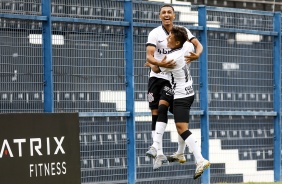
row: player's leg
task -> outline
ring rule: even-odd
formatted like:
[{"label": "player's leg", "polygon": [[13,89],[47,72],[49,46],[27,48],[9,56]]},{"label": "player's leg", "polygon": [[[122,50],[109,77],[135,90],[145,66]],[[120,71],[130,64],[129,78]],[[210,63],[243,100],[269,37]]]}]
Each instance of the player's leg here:
[{"label": "player's leg", "polygon": [[[170,162],[174,162],[185,163],[186,161],[186,159],[184,153],[186,146],[185,142],[184,141],[179,134],[177,134],[178,136],[178,150],[171,155],[167,156],[167,160]],[[169,112],[171,112],[173,115],[173,99],[170,103]]]},{"label": "player's leg", "polygon": [[[201,153],[201,150],[199,145],[198,145],[196,140],[194,136],[191,131],[187,129],[188,130],[183,131],[180,135],[185,142],[188,147],[189,147],[189,151],[192,152],[195,158],[196,164],[196,168],[194,176],[194,179],[196,179],[201,176],[205,169],[206,169],[210,166],[210,162],[208,160],[204,159]],[[185,124],[184,123],[177,123],[179,127],[180,126]],[[184,126],[181,127],[182,130]]]},{"label": "player's leg", "polygon": [[177,151],[172,154],[172,155],[167,156],[167,160],[170,162],[175,162],[184,163],[186,162],[186,158],[184,152],[185,152],[186,144],[185,142],[179,134],[178,135],[178,147]]},{"label": "player's leg", "polygon": [[[174,162],[185,163],[186,161],[186,159],[184,153],[186,147],[186,143],[185,142],[179,134],[177,134],[178,136],[178,148],[176,152],[175,152],[171,155],[167,156],[167,160],[170,162]],[[170,106],[169,111],[170,112],[173,114],[173,102],[174,101],[170,102]]]},{"label": "player's leg", "polygon": [[167,125],[168,119],[168,109],[170,105],[173,101],[173,90],[171,89],[171,85],[169,81],[164,80],[162,84],[163,87],[161,93],[161,98],[159,103],[158,114],[158,118],[156,126],[156,133],[154,137],[154,145],[158,146],[157,153],[156,161],[155,161],[153,169],[156,170],[158,170],[162,165],[162,164],[167,162],[167,158],[164,154],[163,149],[163,135],[165,131]]},{"label": "player's leg", "polygon": [[161,89],[159,83],[158,84],[159,79],[155,77],[150,77],[152,78],[149,78],[148,86],[148,90],[147,97],[149,104],[149,108],[151,109],[152,121],[151,127],[152,135],[152,140],[155,134],[156,124],[158,117],[158,106],[160,98],[160,93]]},{"label": "player's leg", "polygon": [[156,123],[157,123],[158,115],[158,109],[151,109],[152,119],[152,123],[151,127],[152,135],[151,134],[152,138],[152,140],[155,135]]},{"label": "player's leg", "polygon": [[[149,150],[146,153],[146,155],[152,157],[156,158],[153,168],[154,170],[158,170],[162,165],[162,164],[167,162],[167,159],[163,152],[162,145],[163,134],[164,134],[167,124],[167,113],[168,105],[162,104],[160,106],[159,104],[158,119],[156,125],[155,135],[154,135],[153,139],[153,143]],[[161,100],[160,99],[160,103],[166,103]]]},{"label": "player's leg", "polygon": [[172,93],[170,82],[166,80],[162,80],[161,84],[162,84],[161,96],[160,99],[158,109],[158,119],[157,119],[155,135],[153,139],[153,144],[150,148],[150,149],[147,153],[149,154],[153,152],[154,153],[156,149],[157,151],[156,159],[155,161],[153,169],[158,170],[162,165],[162,164],[167,162],[167,159],[163,152],[163,135],[165,131],[167,124],[168,119],[167,115],[169,106],[169,102],[173,101],[173,91]]},{"label": "player's leg", "polygon": [[158,150],[158,155],[163,155],[162,142],[162,138],[166,128],[167,124],[167,117],[168,105],[169,105],[166,101],[162,100],[160,100],[160,104],[158,110],[158,118],[156,124],[155,134],[153,138],[153,144],[152,146]]},{"label": "player's leg", "polygon": [[201,176],[201,175],[204,171],[206,169],[210,166],[210,162],[202,157],[200,146],[197,143],[196,139],[192,133],[188,128],[189,116],[190,108],[193,102],[194,98],[194,96],[191,97],[189,97],[182,99],[178,99],[174,101],[174,108],[175,112],[174,114],[176,125],[176,126],[178,133],[182,138],[185,142],[188,147],[190,152],[192,152],[195,158],[196,164],[197,165],[196,170],[194,175],[194,179],[196,179]]},{"label": "player's leg", "polygon": [[155,125],[156,126],[151,128],[154,129],[154,133],[152,134],[153,138],[153,143],[150,147],[148,151],[146,152],[146,156],[153,158],[156,158],[158,154],[159,155],[163,155],[162,144],[162,137],[166,127],[166,124],[167,120],[164,122],[160,121],[160,119],[163,120],[166,118],[164,117],[168,115],[166,114],[164,114],[163,111],[167,111],[167,106],[163,105],[160,105],[158,109],[158,113],[157,118]]},{"label": "player's leg", "polygon": [[[152,77],[149,79],[148,88],[148,96],[149,106],[151,110],[152,116],[152,135],[153,141],[155,136],[156,135],[157,123],[159,115],[159,104],[161,97],[162,93],[163,85],[166,81],[166,80],[154,77]],[[147,156],[152,158],[156,158],[159,147],[159,146],[154,145],[156,146],[150,146],[149,150],[146,153]],[[159,144],[162,152],[162,140]],[[159,128],[160,130],[160,125]]]}]

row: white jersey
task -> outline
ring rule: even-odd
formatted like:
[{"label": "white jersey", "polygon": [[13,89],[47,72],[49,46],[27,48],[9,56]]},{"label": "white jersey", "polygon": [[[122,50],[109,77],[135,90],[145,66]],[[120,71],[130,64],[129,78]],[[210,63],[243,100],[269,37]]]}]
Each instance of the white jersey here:
[{"label": "white jersey", "polygon": [[[151,45],[156,47],[154,54],[154,58],[158,61],[162,61],[163,58],[169,53],[171,49],[167,47],[167,38],[169,34],[163,26],[162,25],[155,28],[149,33],[148,38],[146,45],[147,46]],[[150,73],[150,77],[154,77],[161,78],[168,80],[170,79],[169,75],[165,72],[156,73],[151,70]],[[185,28],[187,32],[188,35],[188,39],[191,40],[196,37],[186,28]]]},{"label": "white jersey", "polygon": [[167,56],[167,61],[172,60],[172,59],[176,62],[176,66],[173,68],[168,68],[160,67],[160,68],[162,72],[166,72],[171,75],[171,81],[172,87],[174,94],[174,99],[176,99],[188,97],[194,95],[194,91],[192,86],[193,84],[192,76],[190,74],[190,63],[186,64],[184,56],[190,55],[189,54],[189,52],[194,52],[194,46],[192,43],[186,42],[183,46],[182,48],[175,49],[170,52]]}]

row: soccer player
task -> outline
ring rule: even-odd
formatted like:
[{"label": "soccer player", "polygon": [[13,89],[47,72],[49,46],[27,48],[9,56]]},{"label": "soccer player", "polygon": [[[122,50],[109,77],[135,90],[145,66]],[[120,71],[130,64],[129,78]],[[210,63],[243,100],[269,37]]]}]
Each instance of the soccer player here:
[{"label": "soccer player", "polygon": [[[160,143],[157,152],[152,145],[146,153],[147,156],[155,158],[153,169],[156,170],[160,168],[163,163],[167,162],[167,159],[170,161],[177,161],[181,163],[187,162],[184,155],[185,143],[182,138],[178,135],[178,150],[172,155],[167,158],[164,154],[162,147],[162,140],[163,134],[167,125],[167,112],[169,107],[173,101],[173,96],[171,88],[171,85],[169,81],[169,77],[166,72],[156,73],[151,70],[148,85],[148,96],[149,106],[151,110],[152,118],[152,138]],[[173,60],[166,62],[161,62],[171,49],[167,47],[167,37],[170,31],[173,26],[173,22],[175,18],[174,8],[170,5],[165,4],[161,7],[159,16],[163,24],[159,26],[151,31],[148,36],[148,40],[146,44],[146,54],[147,62],[157,66],[170,68],[174,67],[175,63]],[[189,63],[193,60],[197,59],[202,52],[203,48],[201,44],[190,31],[186,29],[188,35],[188,39],[196,48],[196,52],[191,52],[189,56],[185,57],[185,61]]]},{"label": "soccer player", "polygon": [[[169,54],[167,55],[166,60],[174,60],[177,65],[173,68],[168,68],[160,67],[151,64],[147,64],[155,73],[166,72],[170,73],[171,77],[170,81],[173,89],[174,97],[173,105],[174,117],[175,122],[178,133],[184,141],[188,147],[190,152],[192,152],[195,158],[196,162],[196,170],[194,175],[194,179],[196,179],[210,166],[210,162],[208,160],[204,159],[201,153],[200,147],[197,143],[192,133],[188,128],[189,122],[189,118],[190,108],[194,100],[194,91],[192,86],[193,82],[192,78],[190,74],[190,63],[187,65],[183,57],[190,54],[188,53],[194,50],[193,45],[187,41],[187,33],[185,28],[181,26],[173,26],[167,39],[167,46],[171,49]],[[154,141],[153,146],[158,148],[160,142]]]}]

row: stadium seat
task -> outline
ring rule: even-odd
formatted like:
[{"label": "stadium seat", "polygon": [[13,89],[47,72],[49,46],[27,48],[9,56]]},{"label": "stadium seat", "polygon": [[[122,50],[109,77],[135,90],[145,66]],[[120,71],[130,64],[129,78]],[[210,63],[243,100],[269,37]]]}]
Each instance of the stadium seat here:
[{"label": "stadium seat", "polygon": [[243,150],[239,150],[239,159],[242,160],[252,160],[252,155],[251,151],[246,149],[241,149]]},{"label": "stadium seat", "polygon": [[265,129],[263,129],[259,128],[259,129],[253,131],[255,137],[267,137],[266,132],[265,134]]},{"label": "stadium seat", "polygon": [[217,133],[217,137],[222,139],[223,138],[227,138],[228,136],[228,131],[224,130],[218,130]]},{"label": "stadium seat", "polygon": [[125,159],[123,158],[118,157],[114,157],[114,158],[109,159],[109,163],[110,167],[126,167],[125,163],[124,162]]},{"label": "stadium seat", "polygon": [[137,166],[152,165],[152,159],[148,158],[150,157],[144,156],[138,156],[137,159]]},{"label": "stadium seat", "polygon": [[212,139],[216,138],[217,136],[216,131],[213,130],[212,132],[210,129],[209,134],[209,138]]},{"label": "stadium seat", "polygon": [[252,159],[259,160],[266,158],[265,157],[265,150],[263,149],[252,149]]},{"label": "stadium seat", "polygon": [[273,170],[273,159],[269,159],[265,160],[258,160],[257,163],[257,169],[258,171],[269,170]]},{"label": "stadium seat", "polygon": [[241,133],[242,137],[245,138],[249,138],[253,136],[253,132],[250,130],[242,130]]},{"label": "stadium seat", "polygon": [[240,138],[241,136],[240,131],[238,130],[230,130],[229,133],[230,138]]},{"label": "stadium seat", "polygon": [[273,149],[265,149],[265,159],[273,159],[273,153],[274,155],[273,150]]}]

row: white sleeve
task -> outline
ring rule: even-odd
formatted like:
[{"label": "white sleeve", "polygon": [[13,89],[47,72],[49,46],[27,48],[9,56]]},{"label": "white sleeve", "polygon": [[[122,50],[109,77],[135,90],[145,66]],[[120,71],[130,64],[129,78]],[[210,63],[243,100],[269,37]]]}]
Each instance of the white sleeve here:
[{"label": "white sleeve", "polygon": [[157,35],[155,30],[153,30],[149,33],[148,38],[146,45],[146,46],[151,45],[152,45],[156,46],[157,44]]},{"label": "white sleeve", "polygon": [[190,30],[185,27],[186,31],[187,31],[188,39],[191,40],[192,38],[196,38],[195,37],[190,31]]},{"label": "white sleeve", "polygon": [[185,56],[189,56],[190,54],[190,52],[195,52],[195,50],[194,45],[190,42],[186,41],[183,46],[183,48],[185,51],[184,57]]}]

